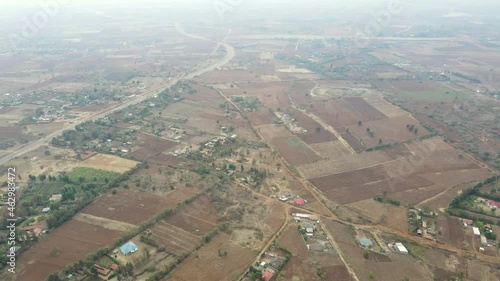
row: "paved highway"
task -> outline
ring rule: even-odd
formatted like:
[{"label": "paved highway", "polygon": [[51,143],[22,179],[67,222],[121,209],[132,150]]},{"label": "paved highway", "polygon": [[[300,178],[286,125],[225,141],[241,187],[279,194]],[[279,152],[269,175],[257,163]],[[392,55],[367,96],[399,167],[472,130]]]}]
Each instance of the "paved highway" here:
[{"label": "paved highway", "polygon": [[[33,150],[41,146],[46,145],[55,137],[60,136],[65,131],[75,129],[76,126],[84,122],[91,120],[96,120],[107,116],[112,113],[126,108],[129,106],[137,104],[160,93],[164,90],[170,87],[182,79],[188,80],[221,67],[233,59],[235,55],[235,51],[233,47],[225,42],[215,42],[218,43],[226,49],[226,54],[222,59],[208,66],[184,75],[180,77],[173,79],[163,87],[157,90],[152,91],[146,94],[125,102],[121,104],[103,111],[93,116],[79,120],[74,123],[52,133],[44,137],[29,143],[6,155],[0,159],[0,166],[6,163],[10,160],[23,154]],[[184,32],[178,23],[174,22],[174,24],[178,32],[186,36],[202,40],[212,40],[199,36]]]}]

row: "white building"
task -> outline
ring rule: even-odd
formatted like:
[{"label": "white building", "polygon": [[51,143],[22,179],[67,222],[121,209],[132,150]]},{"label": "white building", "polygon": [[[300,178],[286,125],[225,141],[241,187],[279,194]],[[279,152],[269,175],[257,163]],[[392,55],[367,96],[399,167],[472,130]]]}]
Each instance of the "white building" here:
[{"label": "white building", "polygon": [[479,236],[480,236],[480,232],[478,227],[474,227],[472,228],[473,230],[474,235]]},{"label": "white building", "polygon": [[409,253],[405,246],[402,243],[398,242],[399,243],[395,243],[396,246],[399,252],[399,253],[403,254],[408,255]]}]

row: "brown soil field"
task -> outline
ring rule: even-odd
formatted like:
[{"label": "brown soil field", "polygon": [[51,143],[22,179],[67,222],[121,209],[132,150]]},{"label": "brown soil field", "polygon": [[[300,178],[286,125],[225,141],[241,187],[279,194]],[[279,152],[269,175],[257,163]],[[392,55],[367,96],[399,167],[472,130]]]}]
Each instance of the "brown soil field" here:
[{"label": "brown soil field", "polygon": [[369,95],[371,96],[366,97],[365,100],[378,110],[389,118],[406,115],[409,113],[392,104],[387,101],[381,96]]},{"label": "brown soil field", "polygon": [[376,182],[389,178],[385,171],[383,167],[377,165],[372,167],[335,174],[330,175],[318,178],[309,179],[310,182],[321,190],[326,191],[342,187],[346,187],[360,185],[372,182]]},{"label": "brown soil field", "polygon": [[128,171],[134,167],[138,164],[138,162],[126,159],[111,155],[105,154],[96,154],[91,157],[81,162],[80,162],[78,166],[106,170],[121,173]]},{"label": "brown soil field", "polygon": [[438,238],[440,242],[444,242],[445,244],[454,246],[458,248],[464,247],[465,235],[464,228],[462,222],[460,222],[458,218],[445,216],[438,216],[437,228],[441,233]]},{"label": "brown soil field", "polygon": [[[300,111],[295,109],[290,110],[294,115],[296,120],[299,124],[307,130],[307,133],[296,135],[301,139],[307,144],[313,144],[334,141],[338,140],[331,132],[326,130],[318,123]],[[317,128],[321,128],[319,132],[317,132]]]},{"label": "brown soil field", "polygon": [[347,262],[355,272],[358,278],[363,281],[368,280],[369,273],[372,273],[375,279],[373,280],[395,281],[399,281],[405,276],[410,277],[410,280],[417,280],[422,281],[433,280],[431,272],[428,271],[425,265],[418,263],[415,259],[408,255],[400,255],[394,254],[387,257],[370,251],[368,260],[364,259],[362,254],[363,250],[358,246],[347,226],[327,220],[325,224],[339,246]]},{"label": "brown soil field", "polygon": [[[45,280],[52,272],[63,269],[66,266],[79,260],[84,258],[87,254],[100,248],[112,244],[114,239],[120,236],[121,232],[107,229],[102,227],[75,220],[71,220],[62,226],[54,230],[19,257],[18,263],[22,269],[20,270],[21,274],[16,280],[22,281]],[[57,254],[55,256],[50,253],[56,248]]]},{"label": "brown soil field", "polygon": [[1,134],[2,138],[13,139],[28,138],[32,139],[34,137],[29,137],[28,135],[24,134],[23,130],[21,126],[7,126],[9,127],[4,126],[0,126],[0,136]]},{"label": "brown soil field", "polygon": [[293,165],[298,165],[319,160],[322,158],[314,152],[311,148],[304,143],[297,137],[293,135],[283,126],[268,126],[266,127],[261,127],[258,129],[270,142],[276,149],[280,154],[280,155],[284,157],[286,161]]},{"label": "brown soil field", "polygon": [[[402,116],[367,122],[363,123],[361,127],[357,124],[348,126],[349,131],[356,136],[357,139],[361,140],[365,147],[374,147],[379,145],[403,141],[423,136],[430,133],[427,129],[423,128],[416,120],[407,115],[408,116]],[[407,124],[414,125],[418,130],[417,134],[410,132],[406,126]],[[374,138],[370,136],[367,131],[368,127],[374,134]],[[382,139],[382,143],[378,143],[380,139]]]},{"label": "brown soil field", "polygon": [[309,80],[304,80],[306,81],[296,81],[294,85],[290,88],[287,94],[292,100],[295,104],[305,105],[309,104],[310,100],[309,96],[311,91],[316,85],[317,84],[313,81]]},{"label": "brown soil field", "polygon": [[285,92],[290,88],[291,84],[288,82],[261,82],[259,83],[246,83],[238,84],[240,91],[239,95],[241,94],[251,96],[258,98],[261,103],[265,105],[265,107],[270,107],[276,110],[278,108],[283,109],[289,106],[290,102],[288,97]]},{"label": "brown soil field", "polygon": [[287,228],[283,231],[282,235],[279,237],[278,242],[279,245],[287,249],[291,252],[293,256],[298,257],[304,259],[309,255],[309,250],[308,250],[304,241],[297,229],[296,223],[290,223]]},{"label": "brown soil field", "polygon": [[473,260],[467,260],[467,276],[471,281],[475,281],[492,280],[490,281],[500,280],[500,271],[495,269],[494,265],[487,265],[479,261]]},{"label": "brown soil field", "polygon": [[[192,254],[180,265],[174,269],[167,278],[167,280],[186,281],[218,280],[225,281],[236,280],[246,269],[248,264],[250,264],[255,257],[256,253],[251,250],[230,242],[230,238],[228,234],[224,233],[220,233],[207,244],[197,251],[197,254]],[[224,251],[228,254],[223,257],[219,257],[218,250]]]},{"label": "brown soil field", "polygon": [[251,123],[257,126],[272,124],[274,120],[277,120],[277,117],[267,109],[262,109],[259,111],[247,113],[248,118],[250,119]]},{"label": "brown soil field", "polygon": [[[82,210],[82,213],[89,214],[94,216],[138,225],[147,220],[164,209],[174,207],[176,203],[186,199],[185,194],[180,194],[177,189],[165,196],[160,196],[143,192],[138,192],[130,190],[120,190],[116,195],[108,194],[103,196]],[[196,191],[193,188],[191,195],[192,197]]]},{"label": "brown soil field", "polygon": [[166,249],[168,253],[171,253],[176,255],[180,255],[188,253],[200,242],[201,237],[193,234],[175,226],[167,223],[163,220],[153,225],[155,226],[150,229],[152,233],[152,238],[162,244]]},{"label": "brown soil field", "polygon": [[202,236],[213,230],[218,225],[217,212],[210,200],[205,194],[198,199],[183,207],[173,215],[164,221],[168,223],[196,235]]},{"label": "brown soil field", "polygon": [[154,151],[158,153],[171,149],[178,145],[179,145],[179,143],[160,138],[152,135],[141,133],[136,134],[136,135],[139,139],[141,143],[141,146]]},{"label": "brown soil field", "polygon": [[372,198],[378,193],[386,192],[390,195],[394,193],[409,190],[418,189],[424,187],[433,185],[434,183],[416,175],[412,175],[402,178],[396,178],[369,183],[358,185],[333,189],[332,189],[327,186],[323,187],[324,189],[318,188],[325,193],[326,197],[341,204],[346,204],[367,199]]},{"label": "brown soil field", "polygon": [[340,134],[345,141],[353,148],[356,153],[361,153],[359,152],[365,151],[366,148],[365,147],[358,138],[357,138],[350,132],[346,132],[345,130],[341,130],[344,132],[340,133]]},{"label": "brown soil field", "polygon": [[315,178],[348,171],[360,169],[386,162],[393,161],[393,158],[383,151],[379,150],[380,151],[365,152],[357,154],[352,154],[342,155],[338,157],[320,161],[313,163],[301,165],[299,168],[300,172],[308,179]]},{"label": "brown soil field", "polygon": [[325,142],[314,144],[310,144],[310,147],[321,155],[324,159],[331,158],[335,158],[344,155],[346,155],[351,154],[350,153],[344,145],[339,141],[334,141],[332,142]]},{"label": "brown soil field", "polygon": [[406,233],[408,231],[407,216],[407,209],[404,207],[397,207],[389,204],[385,204],[378,202],[373,199],[368,199],[361,201],[357,202],[346,205],[346,207],[355,212],[375,223],[379,223],[390,228]]},{"label": "brown soil field", "polygon": [[356,97],[351,98],[347,98],[336,100],[331,100],[324,102],[315,102],[311,108],[311,112],[322,119],[334,128],[347,126],[356,124],[360,121],[364,122],[377,120],[386,118],[386,116],[362,98]]}]

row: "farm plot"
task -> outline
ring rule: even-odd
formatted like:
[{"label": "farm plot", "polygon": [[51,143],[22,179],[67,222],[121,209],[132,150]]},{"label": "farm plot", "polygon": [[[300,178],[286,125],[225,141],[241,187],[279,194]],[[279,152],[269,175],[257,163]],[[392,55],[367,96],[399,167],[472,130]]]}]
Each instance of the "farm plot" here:
[{"label": "farm plot", "polygon": [[175,147],[179,144],[178,143],[157,137],[153,135],[143,133],[139,133],[135,135],[139,138],[140,144],[140,146],[159,153],[162,152],[166,151]]},{"label": "farm plot", "polygon": [[176,255],[180,255],[188,253],[198,244],[201,238],[200,237],[168,223],[164,221],[159,221],[151,230],[153,238],[158,241],[166,248],[168,252]]},{"label": "farm plot", "polygon": [[88,167],[98,169],[106,170],[119,173],[123,173],[130,170],[138,164],[138,162],[126,159],[111,155],[105,154],[97,154],[83,161],[78,164],[79,167]]},{"label": "farm plot", "polygon": [[407,218],[407,211],[406,207],[395,206],[378,202],[373,199],[369,199],[357,202],[346,205],[346,207],[375,223],[379,223],[393,229],[400,231],[404,233],[408,231]]},{"label": "farm plot", "polygon": [[283,126],[268,126],[259,128],[259,130],[288,162],[293,165],[298,165],[319,160],[322,158],[314,152],[311,148],[304,143],[297,137],[293,135]]},{"label": "farm plot", "polygon": [[310,102],[310,93],[312,89],[317,85],[314,81],[307,80],[305,81],[296,81],[288,91],[287,94],[292,100],[295,104],[306,105]]},{"label": "farm plot", "polygon": [[337,100],[330,100],[326,102],[315,102],[312,107],[311,112],[322,119],[331,126],[335,128],[357,124],[359,121],[364,122],[377,120],[387,118],[384,114],[379,111],[362,98],[358,97],[354,97],[350,98],[345,98]]},{"label": "farm plot", "polygon": [[[364,123],[347,126],[347,129],[359,139],[367,148],[374,147],[378,145],[398,142],[420,137],[430,133],[427,129],[423,128],[416,120],[407,115],[366,122]],[[406,125],[411,126],[409,129]]]},{"label": "farm plot", "polygon": [[142,223],[161,211],[167,208],[171,208],[175,206],[175,204],[183,200],[183,197],[177,198],[175,191],[165,196],[160,196],[143,192],[139,192],[130,190],[121,190],[116,194],[108,194],[101,197],[93,203],[82,210],[82,213],[104,218],[128,223],[138,225]]},{"label": "farm plot", "polygon": [[314,150],[325,159],[339,157],[343,155],[347,155],[350,154],[350,153],[344,145],[339,141],[334,141],[330,142],[325,142],[314,144],[310,144],[310,147]]},{"label": "farm plot", "polygon": [[[225,281],[236,280],[245,271],[246,267],[257,254],[253,251],[238,244],[232,243],[228,234],[224,233],[220,233],[207,244],[197,251],[197,255],[191,255],[180,265],[171,272],[168,278],[170,280],[194,281],[211,280],[218,280]],[[221,258],[220,251],[227,253]]]},{"label": "farm plot", "polygon": [[217,216],[217,211],[207,196],[204,195],[184,207],[164,221],[192,234],[202,236],[213,230],[218,225]]},{"label": "farm plot", "polygon": [[52,272],[63,269],[66,266],[79,260],[84,259],[86,255],[98,249],[112,244],[114,239],[121,235],[121,231],[112,230],[99,226],[90,224],[76,220],[71,220],[53,231],[27,251],[20,256],[18,262],[21,268],[21,273],[17,280],[22,281],[45,280]]},{"label": "farm plot", "polygon": [[237,84],[240,89],[240,92],[246,96],[252,96],[258,98],[259,101],[267,107],[270,107],[274,109],[284,109],[290,105],[290,101],[287,95],[286,96],[286,91],[290,88],[291,84],[288,82],[262,82],[258,83]]},{"label": "farm plot", "polygon": [[319,123],[312,119],[308,116],[300,111],[295,109],[291,109],[291,111],[296,120],[301,126],[307,130],[307,132],[297,136],[307,144],[313,144],[327,142],[336,141],[337,139],[331,132],[324,129]]},{"label": "farm plot", "polygon": [[441,233],[439,237],[440,241],[445,243],[445,244],[454,246],[458,248],[464,247],[465,237],[465,231],[462,222],[460,222],[458,218],[454,217],[444,216],[439,216],[437,220],[437,230]]}]

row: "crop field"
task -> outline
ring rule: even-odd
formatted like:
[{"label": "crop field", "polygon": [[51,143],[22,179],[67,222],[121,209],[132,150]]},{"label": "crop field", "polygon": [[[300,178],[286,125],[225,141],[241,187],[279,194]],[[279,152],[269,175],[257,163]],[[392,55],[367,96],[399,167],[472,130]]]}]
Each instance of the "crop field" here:
[{"label": "crop field", "polygon": [[351,154],[350,153],[344,145],[339,141],[333,141],[329,142],[325,142],[313,144],[308,145],[325,159],[329,159],[339,157],[343,155],[346,155]]},{"label": "crop field", "polygon": [[[366,122],[360,126],[357,124],[348,126],[347,129],[368,148],[387,143],[394,143],[420,137],[430,133],[427,129],[423,128],[416,120],[407,115],[408,116],[402,116]],[[415,131],[411,131],[405,126],[412,125]],[[370,132],[374,135],[373,136],[369,134]],[[348,140],[349,143],[352,143]]]},{"label": "crop field", "polygon": [[291,111],[296,120],[300,125],[302,127],[306,129],[308,133],[299,134],[298,137],[302,140],[308,145],[326,142],[336,141],[337,139],[331,132],[326,130],[317,122],[305,114],[298,110],[291,109]]},{"label": "crop field", "polygon": [[408,231],[407,215],[407,211],[406,207],[394,206],[389,204],[385,204],[378,202],[373,199],[368,199],[366,200],[360,201],[346,205],[346,207],[355,212],[375,223],[379,223],[390,228],[400,231],[404,233]]},{"label": "crop field", "polygon": [[138,162],[126,159],[111,155],[105,154],[97,154],[79,163],[79,166],[84,167],[90,167],[90,168],[106,170],[118,173],[123,173],[130,170],[138,164]]},{"label": "crop field", "polygon": [[313,81],[304,80],[306,81],[296,81],[288,91],[287,90],[287,95],[291,98],[294,103],[302,105],[307,105],[310,101],[310,93],[312,89],[316,86],[316,83]]},{"label": "crop field", "polygon": [[219,70],[206,73],[201,76],[195,78],[195,80],[204,83],[229,83],[229,82],[233,83],[242,82],[257,81],[261,80],[256,75],[246,71],[240,70]]},{"label": "crop field", "polygon": [[[197,255],[191,255],[169,275],[169,280],[190,281],[215,280],[228,281],[237,279],[245,271],[246,267],[252,260],[256,254],[255,252],[238,244],[230,242],[230,236],[225,233],[220,233],[207,244],[197,251]],[[222,257],[218,254],[219,250],[228,253]]]},{"label": "crop field", "polygon": [[104,218],[138,225],[163,210],[169,208],[173,208],[175,204],[185,199],[184,195],[179,198],[179,192],[173,192],[165,196],[161,196],[148,193],[128,190],[121,190],[116,194],[108,194],[101,197],[93,203],[82,210],[82,213]]},{"label": "crop field", "polygon": [[79,260],[84,259],[86,255],[102,247],[112,244],[114,240],[122,233],[119,231],[111,230],[98,226],[75,220],[71,220],[62,226],[56,229],[49,235],[37,243],[19,258],[18,263],[22,272],[17,280],[22,281],[44,280],[49,274]]},{"label": "crop field", "polygon": [[296,136],[292,135],[284,126],[268,126],[266,127],[260,127],[259,130],[288,162],[293,165],[298,165],[319,160],[322,158],[317,154],[309,147],[304,143]]},{"label": "crop field", "polygon": [[275,110],[279,109],[277,108],[283,109],[289,105],[289,99],[286,92],[290,86],[291,86],[289,82],[262,82],[260,83],[252,83],[238,84],[241,94],[250,96],[258,98],[259,101],[267,107],[271,107]]},{"label": "crop field", "polygon": [[86,167],[75,167],[69,172],[68,176],[72,181],[77,182],[82,178],[86,181],[93,182],[99,182],[110,181],[118,177],[120,174],[116,172],[99,169],[92,168]]},{"label": "crop field", "polygon": [[[447,189],[464,182],[483,179],[491,175],[488,170],[479,166],[467,158],[459,158],[460,151],[456,150],[439,138],[434,138],[415,142],[400,147],[352,155],[340,155],[334,159],[328,159],[300,166],[299,169],[305,177],[330,199],[341,204],[347,204],[371,198],[376,194],[384,192],[402,201],[417,204],[442,193]],[[333,169],[337,164],[342,167]]]},{"label": "crop field", "polygon": [[159,153],[166,151],[173,148],[178,145],[178,143],[157,137],[153,135],[142,133],[138,133],[136,136],[139,138],[140,142],[140,146]]},{"label": "crop field", "polygon": [[203,236],[213,230],[218,225],[217,216],[217,212],[213,205],[208,197],[204,195],[187,205],[183,207],[176,213],[165,220],[168,223],[188,232],[199,236]]},{"label": "crop field", "polygon": [[168,223],[163,220],[155,224],[155,225],[151,230],[153,239],[157,240],[157,241],[167,249],[167,252],[172,253],[176,255],[180,255],[188,253],[193,249],[194,249],[201,239],[201,237],[193,234],[173,225]]},{"label": "crop field", "polygon": [[357,124],[359,121],[364,122],[377,120],[387,118],[387,117],[363,99],[361,98],[344,98],[339,100],[331,100],[324,102],[317,102],[313,103],[313,107],[311,108],[311,112],[322,119],[331,126],[335,128]]}]

